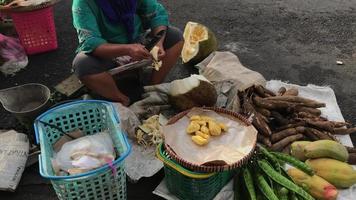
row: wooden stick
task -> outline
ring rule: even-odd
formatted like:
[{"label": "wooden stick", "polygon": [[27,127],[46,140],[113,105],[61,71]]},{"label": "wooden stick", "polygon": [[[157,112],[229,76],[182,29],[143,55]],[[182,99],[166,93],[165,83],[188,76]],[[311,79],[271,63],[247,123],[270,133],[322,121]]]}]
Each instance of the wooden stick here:
[{"label": "wooden stick", "polygon": [[334,128],[332,133],[339,135],[347,135],[351,134],[356,133],[356,127],[352,128]]},{"label": "wooden stick", "polygon": [[265,120],[263,119],[262,115],[257,112],[250,101],[251,101],[248,97],[247,99],[247,95],[244,95],[243,98],[243,104],[242,106],[245,113],[249,115],[252,114],[254,115],[253,118],[252,124],[256,127],[258,131],[262,133],[263,135],[267,136],[271,135],[272,132],[269,127]]},{"label": "wooden stick", "polygon": [[309,125],[321,130],[324,130],[330,132],[334,132],[334,127],[332,123],[329,122],[331,121],[316,121],[308,119],[305,119],[305,122]]},{"label": "wooden stick", "polygon": [[270,90],[264,87],[261,88],[263,88],[265,93],[271,96],[276,96],[276,94]]},{"label": "wooden stick", "polygon": [[270,100],[265,100],[268,98],[263,98],[256,96],[252,99],[254,100],[254,104],[258,106],[269,110],[280,109],[284,109],[292,107],[298,106],[298,103],[288,102],[284,101]]},{"label": "wooden stick", "polygon": [[355,147],[351,147],[345,146],[349,153],[356,153],[356,148]]},{"label": "wooden stick", "polygon": [[319,136],[318,138],[312,131],[307,131],[306,129],[303,133],[306,137],[312,141],[316,141],[319,140]]},{"label": "wooden stick", "polygon": [[331,121],[329,122],[333,123],[334,127],[337,128],[341,128],[346,126],[350,126],[352,125],[348,122],[341,122],[335,121]]},{"label": "wooden stick", "polygon": [[268,97],[264,99],[266,100],[269,100],[284,101],[296,103],[300,103],[299,104],[307,107],[316,108],[324,107],[326,106],[325,103],[321,103],[313,100],[301,97],[295,96],[276,96],[272,97]]},{"label": "wooden stick", "polygon": [[276,143],[273,144],[271,148],[272,150],[277,151],[281,151],[286,146],[291,143],[298,140],[302,139],[304,136],[302,134],[298,134],[296,135],[292,135],[285,138]]},{"label": "wooden stick", "polygon": [[285,93],[287,91],[285,87],[281,87],[278,91],[277,95],[279,96],[283,96]]},{"label": "wooden stick", "polygon": [[304,126],[306,123],[304,121],[300,121],[300,122],[288,124],[284,126],[279,127],[274,130],[279,131],[280,131],[290,128],[294,128],[300,126]]},{"label": "wooden stick", "polygon": [[257,141],[267,146],[267,147],[271,147],[272,145],[272,144],[269,138],[261,134],[258,134],[257,137]]},{"label": "wooden stick", "polygon": [[352,165],[355,165],[356,163],[356,153],[350,153],[348,159],[348,161],[347,162]]},{"label": "wooden stick", "polygon": [[319,139],[324,140],[332,140],[337,141],[335,137],[331,137],[331,136],[323,132],[313,128],[308,128],[310,127],[306,128],[306,132],[310,132],[319,138]]},{"label": "wooden stick", "polygon": [[276,120],[279,125],[286,125],[290,123],[290,121],[284,117],[278,112],[274,111],[272,111],[271,114],[272,117]]},{"label": "wooden stick", "polygon": [[304,112],[309,113],[316,116],[320,116],[321,115],[321,111],[319,109],[306,107],[301,106],[297,106],[295,109],[295,112]]},{"label": "wooden stick", "polygon": [[297,88],[290,88],[292,89],[288,89],[283,95],[284,96],[298,96],[299,92]]},{"label": "wooden stick", "polygon": [[284,148],[283,148],[282,152],[286,154],[290,154],[291,150],[291,144],[289,144]]},{"label": "wooden stick", "polygon": [[254,92],[259,96],[264,98],[266,97],[270,97],[271,95],[265,93],[263,87],[264,86],[259,85],[255,85],[254,88]]},{"label": "wooden stick", "polygon": [[256,106],[253,108],[255,108],[257,112],[258,112],[264,116],[266,117],[270,117],[271,116],[271,112],[268,110],[267,109]]},{"label": "wooden stick", "polygon": [[306,129],[306,127],[302,126],[298,126],[297,128],[296,126],[296,131],[300,133],[305,133]]},{"label": "wooden stick", "polygon": [[298,112],[297,115],[298,118],[309,118],[316,121],[327,121],[327,119],[319,116],[316,116],[310,113],[304,112]]},{"label": "wooden stick", "polygon": [[279,132],[273,133],[271,136],[271,142],[274,143],[275,143],[286,137],[297,134],[297,132],[296,128],[288,128],[290,129],[286,129]]}]

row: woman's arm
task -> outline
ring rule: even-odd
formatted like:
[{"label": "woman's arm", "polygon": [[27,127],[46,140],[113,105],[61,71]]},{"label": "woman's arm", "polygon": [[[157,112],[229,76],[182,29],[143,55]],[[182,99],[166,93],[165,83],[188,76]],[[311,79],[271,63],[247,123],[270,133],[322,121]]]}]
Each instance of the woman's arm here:
[{"label": "woman's arm", "polygon": [[168,15],[165,9],[161,4],[156,1],[158,0],[138,0],[138,5],[137,12],[138,14],[141,18],[144,25],[149,26],[145,28],[151,28],[152,30],[153,31],[157,33],[159,31],[165,28],[169,25]]},{"label": "woman's arm", "polygon": [[93,55],[103,58],[111,59],[117,57],[125,55],[129,55],[134,61],[137,61],[145,59],[150,59],[151,55],[148,51],[143,45],[139,44],[113,44],[107,43],[99,46],[93,51]]},{"label": "woman's arm", "polygon": [[98,25],[97,20],[92,10],[86,0],[74,0],[72,7],[73,17],[73,24],[77,31],[79,42],[79,51],[87,53],[91,53],[96,56],[105,59],[110,59],[121,56],[125,55],[129,55],[135,60],[139,60],[147,58],[150,58],[150,54],[142,45],[136,44],[113,44],[109,43],[103,38]]}]

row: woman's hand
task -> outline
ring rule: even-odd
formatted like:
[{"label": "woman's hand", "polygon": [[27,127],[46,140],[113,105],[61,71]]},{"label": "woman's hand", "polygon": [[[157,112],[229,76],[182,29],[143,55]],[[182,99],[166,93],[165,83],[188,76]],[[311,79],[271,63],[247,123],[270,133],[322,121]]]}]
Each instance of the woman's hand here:
[{"label": "woman's hand", "polygon": [[162,44],[157,44],[157,45],[159,48],[158,55],[158,59],[161,60],[165,57],[166,54],[164,48]]},{"label": "woman's hand", "polygon": [[133,60],[134,61],[139,61],[145,59],[149,59],[151,58],[151,54],[149,52],[143,45],[139,44],[131,44],[129,45],[128,46],[128,54]]},{"label": "woman's hand", "polygon": [[130,99],[126,96],[122,96],[120,102],[122,104],[127,107],[128,106],[130,105]]}]

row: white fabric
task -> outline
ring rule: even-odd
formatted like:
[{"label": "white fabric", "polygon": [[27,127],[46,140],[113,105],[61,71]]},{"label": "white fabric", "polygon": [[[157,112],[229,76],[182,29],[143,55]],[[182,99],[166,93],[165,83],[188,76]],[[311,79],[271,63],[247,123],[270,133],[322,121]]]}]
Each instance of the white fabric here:
[{"label": "white fabric", "polygon": [[[338,121],[344,121],[342,114],[338,105],[336,99],[334,92],[330,87],[315,86],[315,85],[300,86],[292,84],[285,83],[277,80],[272,80],[267,82],[266,87],[271,90],[276,92],[282,86],[287,88],[294,87],[298,88],[300,96],[309,98],[320,101],[326,103],[326,108],[321,109],[322,111],[322,115],[328,117],[328,119]],[[233,200],[233,183],[231,180],[217,195],[213,200]],[[164,198],[168,200],[177,200],[179,199],[168,192],[164,179],[157,188],[152,192],[155,194]],[[354,200],[356,196],[356,184],[351,187],[343,190],[339,189],[339,194],[337,200]],[[348,135],[344,136],[338,136],[340,142],[344,144],[349,146],[353,146],[351,139]]]}]

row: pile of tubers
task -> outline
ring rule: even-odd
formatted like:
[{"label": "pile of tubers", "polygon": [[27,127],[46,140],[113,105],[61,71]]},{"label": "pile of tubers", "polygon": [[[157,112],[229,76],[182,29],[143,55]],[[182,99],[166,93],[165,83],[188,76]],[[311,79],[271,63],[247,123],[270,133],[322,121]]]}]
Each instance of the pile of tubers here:
[{"label": "pile of tubers", "polygon": [[[286,153],[290,153],[290,144],[295,141],[304,140],[314,141],[319,140],[332,140],[337,141],[336,135],[344,135],[356,133],[356,127],[351,128],[351,123],[343,122],[330,121],[321,116],[321,112],[318,108],[325,107],[325,103],[318,102],[314,100],[309,99],[298,96],[299,91],[295,88],[287,89],[283,87],[279,89],[277,94],[259,85],[251,87],[244,91],[239,93],[239,97],[241,101],[242,112],[246,115],[251,117],[252,123],[258,131],[258,142],[263,144],[275,151],[282,151]],[[350,154],[350,158],[356,158],[355,148],[347,148]],[[356,159],[352,162],[355,163]]]}]

